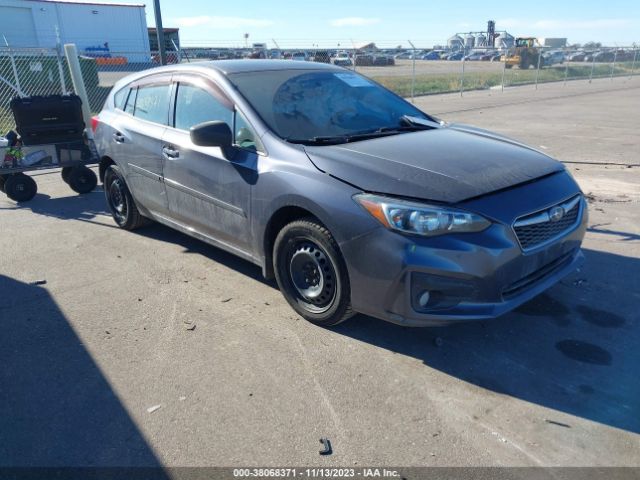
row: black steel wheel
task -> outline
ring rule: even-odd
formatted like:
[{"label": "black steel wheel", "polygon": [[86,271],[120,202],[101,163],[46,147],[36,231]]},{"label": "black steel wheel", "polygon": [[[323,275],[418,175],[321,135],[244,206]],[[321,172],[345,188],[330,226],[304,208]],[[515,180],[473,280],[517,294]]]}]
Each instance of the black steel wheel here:
[{"label": "black steel wheel", "polygon": [[74,167],[68,172],[67,182],[71,188],[71,189],[80,194],[85,194],[94,190],[97,185],[97,176],[92,170],[84,166],[80,166],[78,167]]},{"label": "black steel wheel", "polygon": [[0,175],[0,190],[1,192],[5,192],[5,184],[7,177],[7,175]]},{"label": "black steel wheel", "polygon": [[107,204],[116,223],[120,227],[126,230],[133,230],[147,224],[149,220],[141,215],[127,186],[119,167],[115,165],[110,165],[105,173],[103,185]]},{"label": "black steel wheel", "polygon": [[353,315],[350,302],[350,287],[345,265],[336,242],[328,229],[314,219],[309,218],[292,222],[284,227],[277,236],[274,247],[274,268],[278,284],[285,298],[297,313],[312,323],[323,326],[333,326],[346,320]]},{"label": "black steel wheel", "polygon": [[9,175],[6,179],[4,185],[4,190],[9,198],[17,202],[25,202],[31,200],[37,194],[37,185],[33,178],[23,173],[17,173],[19,174]]},{"label": "black steel wheel", "polygon": [[73,167],[63,167],[61,171],[61,176],[64,182],[68,184],[69,184],[69,175],[70,173],[73,169]]}]

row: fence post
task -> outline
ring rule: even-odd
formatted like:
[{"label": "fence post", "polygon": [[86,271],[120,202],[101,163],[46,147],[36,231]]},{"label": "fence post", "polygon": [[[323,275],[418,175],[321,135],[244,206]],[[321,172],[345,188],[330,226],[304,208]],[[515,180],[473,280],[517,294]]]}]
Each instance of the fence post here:
[{"label": "fence post", "polygon": [[61,88],[63,95],[67,95],[68,92],[66,86],[66,82],[64,77],[62,61],[61,56],[61,48],[60,44],[56,44],[56,55],[58,70]]},{"label": "fence post", "polygon": [[610,79],[611,83],[613,80],[613,78],[615,67],[617,56],[617,49],[614,53],[614,57],[611,70]]},{"label": "fence post", "polygon": [[538,58],[536,74],[535,79],[535,88],[537,91],[538,87],[538,84],[540,68],[541,64],[542,54],[540,51],[538,54]]},{"label": "fence post", "polygon": [[501,84],[501,91],[504,92],[505,82],[506,67],[507,61],[507,57],[505,53],[505,59],[503,63],[502,77]]},{"label": "fence post", "polygon": [[[65,44],[64,48],[71,77],[75,92],[80,98],[82,102],[82,111],[86,127],[90,127],[91,121],[91,116],[88,97],[83,79],[77,51],[75,44]],[[89,139],[93,139],[93,130],[90,128],[86,128],[87,135]]]},{"label": "fence post", "polygon": [[460,84],[460,95],[462,98],[463,94],[464,86],[465,66],[465,60],[463,56],[462,62],[462,66]]},{"label": "fence post", "polygon": [[637,56],[637,54],[638,50],[636,48],[634,51],[634,59],[633,61],[631,70],[630,79],[633,77],[634,73]]},{"label": "fence post", "polygon": [[595,54],[592,54],[592,66],[589,81],[590,85],[592,82],[593,76],[595,64]]},{"label": "fence post", "polygon": [[569,64],[565,56],[565,74],[564,78],[563,87],[566,86],[567,81],[568,77],[568,74]]}]

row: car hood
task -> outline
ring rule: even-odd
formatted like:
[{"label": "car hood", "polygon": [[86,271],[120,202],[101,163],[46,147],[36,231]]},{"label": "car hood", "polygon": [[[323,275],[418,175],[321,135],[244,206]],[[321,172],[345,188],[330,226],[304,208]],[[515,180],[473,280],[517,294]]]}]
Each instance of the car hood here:
[{"label": "car hood", "polygon": [[393,135],[359,142],[327,146],[306,146],[305,150],[313,164],[320,170],[366,191],[450,203],[455,203],[532,180],[565,169],[561,163],[536,150],[502,136],[470,126],[455,124],[429,130]]}]

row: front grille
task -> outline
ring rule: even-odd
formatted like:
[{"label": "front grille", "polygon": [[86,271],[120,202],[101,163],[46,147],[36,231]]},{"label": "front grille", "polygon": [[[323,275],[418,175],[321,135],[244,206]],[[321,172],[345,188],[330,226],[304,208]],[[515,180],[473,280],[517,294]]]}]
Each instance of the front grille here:
[{"label": "front grille", "polygon": [[[581,216],[581,196],[577,195],[571,199],[553,206],[541,211],[518,218],[514,224],[513,228],[520,244],[522,249],[526,251],[534,248],[558,238],[559,238],[573,229],[579,221]],[[553,214],[558,214],[559,208],[562,214],[560,220],[555,220]]]}]

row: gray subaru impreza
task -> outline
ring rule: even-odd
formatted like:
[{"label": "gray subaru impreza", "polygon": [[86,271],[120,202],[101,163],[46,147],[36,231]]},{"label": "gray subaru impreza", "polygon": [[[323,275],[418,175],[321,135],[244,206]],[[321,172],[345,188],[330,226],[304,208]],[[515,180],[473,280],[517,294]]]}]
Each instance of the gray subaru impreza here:
[{"label": "gray subaru impreza", "polygon": [[333,326],[359,312],[403,325],[422,326],[496,317],[533,298],[574,270],[584,258],[580,250],[587,222],[587,207],[579,187],[561,163],[521,143],[474,127],[441,122],[371,80],[337,66],[307,62],[242,60],[195,63],[158,68],[131,75],[117,82],[93,126],[101,158],[100,172],[108,205],[118,226],[131,231],[154,220],[230,252],[260,266],[266,278],[275,278],[286,300],[299,315],[318,325]]}]

